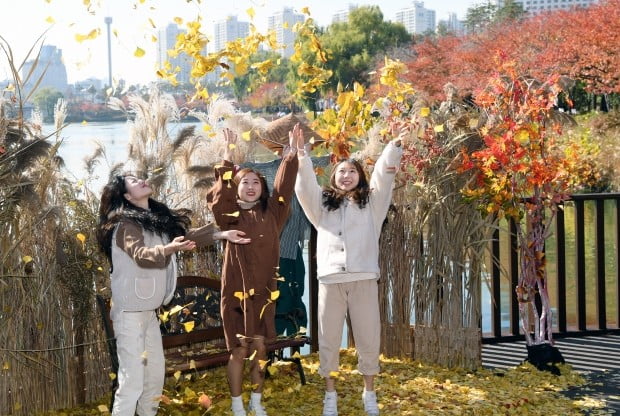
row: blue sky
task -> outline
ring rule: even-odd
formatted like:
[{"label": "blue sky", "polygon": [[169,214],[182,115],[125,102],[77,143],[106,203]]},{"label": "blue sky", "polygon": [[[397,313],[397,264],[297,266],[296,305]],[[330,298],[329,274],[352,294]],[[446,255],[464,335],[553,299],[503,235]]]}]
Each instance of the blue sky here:
[{"label": "blue sky", "polygon": [[[0,15],[0,35],[9,43],[17,59],[21,61],[36,39],[45,32],[45,43],[55,45],[62,49],[65,64],[68,72],[69,82],[75,82],[90,77],[107,78],[107,61],[105,16],[111,16],[113,20],[111,27],[118,34],[112,36],[113,58],[113,77],[126,79],[132,83],[145,83],[155,78],[155,44],[152,37],[157,34],[157,29],[165,27],[175,17],[181,17],[186,21],[201,15],[208,36],[213,22],[224,18],[228,15],[238,15],[240,20],[250,21],[247,10],[251,8],[256,12],[253,22],[259,30],[266,31],[267,16],[285,6],[300,10],[305,6],[309,7],[312,17],[322,26],[329,24],[334,13],[347,8],[349,4],[366,5],[379,5],[386,19],[393,20],[397,10],[410,6],[411,0],[294,0],[229,0],[222,2],[203,0],[199,5],[195,2],[189,3],[185,0],[92,0],[92,14],[88,11],[81,0],[0,0],[0,5],[3,11]],[[462,19],[468,7],[478,2],[471,0],[436,0],[425,2],[426,7],[436,10],[438,21],[449,12],[455,12]],[[75,39],[75,34],[85,34],[98,27],[102,34],[95,39],[78,43]],[[4,56],[0,54],[0,80],[8,78]],[[132,55],[138,46],[147,52],[141,59]]]}]

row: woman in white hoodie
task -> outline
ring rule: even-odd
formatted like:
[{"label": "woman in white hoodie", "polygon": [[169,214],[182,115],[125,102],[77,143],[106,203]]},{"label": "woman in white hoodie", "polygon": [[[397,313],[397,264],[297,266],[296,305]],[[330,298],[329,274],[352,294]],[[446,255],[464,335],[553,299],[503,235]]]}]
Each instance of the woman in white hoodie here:
[{"label": "woman in white hoodie", "polygon": [[97,234],[98,243],[111,263],[111,284],[112,296],[111,313],[116,341],[119,366],[118,371],[118,387],[115,393],[112,415],[117,416],[152,416],[156,415],[163,388],[165,375],[165,360],[156,309],[171,300],[176,287],[177,271],[175,253],[210,244],[216,239],[225,239],[238,244],[246,244],[250,241],[244,238],[243,233],[236,230],[221,232],[212,224],[190,230],[187,211],[172,211],[164,204],[150,198],[153,191],[147,182],[132,175],[117,175],[104,187],[101,198]]},{"label": "woman in white hoodie", "polygon": [[[380,336],[380,322],[377,281],[379,277],[378,253],[380,231],[390,203],[395,174],[402,155],[401,142],[403,131],[397,138],[388,143],[376,163],[369,182],[360,162],[351,158],[335,164],[328,186],[324,189],[319,186],[310,159],[303,148],[303,137],[297,140],[301,145],[298,151],[300,164],[295,189],[297,197],[306,215],[317,231],[317,273],[319,281],[318,316],[318,334],[320,366],[319,371],[326,381],[323,416],[337,416],[337,399],[334,374],[339,370],[339,353],[344,322],[347,312],[350,318],[358,356],[358,369],[363,376],[364,386],[362,397],[365,412],[369,415],[379,415],[373,377],[379,372]],[[301,131],[294,131],[294,135],[302,135]]]}]

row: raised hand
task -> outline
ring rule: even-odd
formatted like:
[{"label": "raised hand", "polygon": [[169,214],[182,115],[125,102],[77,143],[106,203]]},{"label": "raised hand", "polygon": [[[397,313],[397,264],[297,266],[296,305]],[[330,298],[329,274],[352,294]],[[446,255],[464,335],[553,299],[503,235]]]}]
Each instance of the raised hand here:
[{"label": "raised hand", "polygon": [[409,133],[409,126],[406,125],[399,121],[393,121],[390,125],[391,134],[393,138],[392,142],[395,146],[400,147]]},{"label": "raised hand", "polygon": [[305,142],[302,129],[298,122],[289,133],[289,146],[292,152],[296,150],[300,152],[305,152]]},{"label": "raised hand", "polygon": [[224,154],[224,159],[232,162],[232,157],[234,147],[235,148],[237,140],[237,136],[235,132],[226,127],[223,131],[225,146],[226,146]]}]

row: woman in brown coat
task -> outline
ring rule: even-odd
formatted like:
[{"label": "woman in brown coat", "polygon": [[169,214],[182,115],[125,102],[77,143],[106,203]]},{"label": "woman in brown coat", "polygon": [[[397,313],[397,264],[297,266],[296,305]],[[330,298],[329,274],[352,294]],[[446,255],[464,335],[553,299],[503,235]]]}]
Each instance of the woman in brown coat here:
[{"label": "woman in brown coat", "polygon": [[289,134],[291,147],[283,152],[283,160],[276,175],[271,196],[265,178],[258,172],[248,168],[237,171],[231,161],[231,154],[237,139],[237,135],[228,129],[224,130],[226,149],[223,163],[215,169],[216,182],[209,192],[207,199],[209,208],[213,213],[218,226],[223,230],[235,229],[245,233],[244,238],[250,240],[251,244],[226,244],[223,263],[221,309],[227,347],[231,353],[227,370],[232,399],[232,411],[235,416],[242,416],[246,414],[241,396],[244,359],[251,355],[251,382],[254,387],[251,397],[249,409],[259,416],[266,414],[261,402],[265,363],[267,359],[265,344],[275,341],[275,306],[278,295],[276,275],[279,259],[279,235],[288,217],[298,165],[296,154],[297,142],[293,143],[293,137],[301,137],[299,125]]}]

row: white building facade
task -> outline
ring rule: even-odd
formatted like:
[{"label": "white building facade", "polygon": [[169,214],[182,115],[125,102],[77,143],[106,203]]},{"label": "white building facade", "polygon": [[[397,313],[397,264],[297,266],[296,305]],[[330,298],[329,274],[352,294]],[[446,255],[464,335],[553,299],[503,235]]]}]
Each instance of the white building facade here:
[{"label": "white building facade", "polygon": [[295,24],[305,22],[305,15],[297,13],[291,8],[285,8],[280,11],[275,13],[268,17],[268,29],[275,31],[278,44],[280,44],[284,47],[276,51],[282,56],[288,58],[294,54],[294,45],[297,35],[293,30]]},{"label": "white building facade", "polygon": [[435,31],[436,25],[436,13],[434,10],[426,9],[424,6],[424,2],[418,1],[413,1],[412,6],[398,10],[396,13],[395,22],[403,24],[409,34],[421,34],[430,31]]}]

